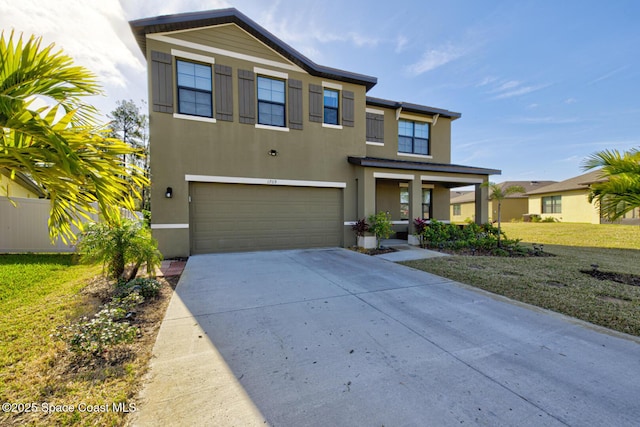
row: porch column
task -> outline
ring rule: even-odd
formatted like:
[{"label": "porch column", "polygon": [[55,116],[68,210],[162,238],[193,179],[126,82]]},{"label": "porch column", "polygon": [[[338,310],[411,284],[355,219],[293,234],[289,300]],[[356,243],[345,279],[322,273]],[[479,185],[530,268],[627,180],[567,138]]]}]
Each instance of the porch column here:
[{"label": "porch column", "polygon": [[422,218],[422,182],[420,176],[414,176],[413,180],[409,181],[409,225],[408,229],[409,233],[409,241],[412,241],[411,237],[415,231],[415,228],[413,222],[415,218]]},{"label": "porch column", "polygon": [[357,219],[366,218],[375,213],[376,205],[376,180],[374,177],[373,171],[368,169],[364,169],[361,185],[359,189],[359,193],[362,198],[362,204],[363,210],[357,209],[359,210],[358,215],[361,216]]},{"label": "porch column", "polygon": [[475,184],[475,220],[476,224],[486,224],[489,220],[488,215],[489,211],[488,206],[488,188],[483,186],[480,184]]}]

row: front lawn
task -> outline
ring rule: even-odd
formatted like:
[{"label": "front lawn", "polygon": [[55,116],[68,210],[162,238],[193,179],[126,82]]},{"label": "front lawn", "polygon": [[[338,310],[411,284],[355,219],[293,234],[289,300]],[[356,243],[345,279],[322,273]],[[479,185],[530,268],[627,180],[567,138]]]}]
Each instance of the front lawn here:
[{"label": "front lawn", "polygon": [[524,242],[571,246],[629,249],[640,249],[640,226],[611,224],[561,223],[533,223],[516,222],[512,223],[502,223],[502,229],[510,239],[520,239]]},{"label": "front lawn", "polygon": [[[14,406],[15,412],[0,412],[0,425],[123,425],[127,413],[113,411],[113,404],[135,404],[134,399],[147,364],[155,334],[166,305],[161,300],[150,302],[149,306],[154,313],[152,322],[142,323],[139,349],[132,358],[114,363],[75,359],[66,349],[66,344],[53,336],[60,326],[68,324],[83,315],[92,316],[113,290],[113,285],[100,278],[101,265],[76,265],[71,254],[23,255],[0,255],[0,391],[0,403],[35,404],[29,407],[36,412],[24,413],[25,407]],[[60,406],[61,412],[44,414],[45,405],[73,405],[75,410]],[[87,412],[91,405],[108,405],[109,412]],[[171,291],[170,286],[163,301],[168,301]],[[139,313],[140,321],[145,321],[145,313]],[[79,404],[87,405],[84,411],[78,409]]]},{"label": "front lawn", "polygon": [[619,331],[640,336],[640,287],[607,280],[600,280],[582,272],[593,270],[592,264],[601,272],[626,273],[640,277],[640,227],[630,226],[552,223],[503,223],[503,228],[509,238],[520,238],[530,243],[544,243],[544,251],[557,256],[516,258],[475,256],[455,256],[406,262],[402,264],[439,275],[520,301],[558,312]]}]

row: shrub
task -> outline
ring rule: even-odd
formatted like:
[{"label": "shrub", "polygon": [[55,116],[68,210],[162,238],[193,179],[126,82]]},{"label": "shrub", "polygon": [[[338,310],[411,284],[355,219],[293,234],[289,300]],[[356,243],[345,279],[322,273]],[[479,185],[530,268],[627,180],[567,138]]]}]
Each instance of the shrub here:
[{"label": "shrub", "polygon": [[392,231],[391,221],[390,216],[388,213],[382,211],[378,213],[370,215],[368,219],[370,224],[369,229],[376,237],[377,245],[377,249],[379,249],[381,244],[381,239],[387,239],[391,235]]},{"label": "shrub", "polygon": [[353,226],[352,224],[352,229],[356,234],[357,237],[363,237],[366,232],[369,231],[369,223],[368,225],[366,221],[363,217],[363,219],[359,219]]},{"label": "shrub", "polygon": [[[116,224],[100,223],[89,224],[86,231],[82,234],[78,249],[81,259],[88,262],[102,262],[106,267],[108,276],[115,279],[123,278],[128,279],[135,277],[141,264],[146,262],[149,276],[160,263],[162,256],[157,248],[157,243],[151,236],[150,230],[139,221],[125,219]],[[125,278],[125,268],[127,264],[134,264],[130,272]]]},{"label": "shrub", "polygon": [[117,306],[106,306],[101,310],[91,319],[84,317],[78,322],[62,328],[57,337],[66,341],[71,351],[77,354],[89,356],[100,356],[110,347],[125,343],[131,343],[139,332],[138,328],[129,324],[129,322],[123,320],[129,311]]},{"label": "shrub", "polygon": [[154,279],[150,278],[136,278],[127,282],[120,281],[117,286],[119,296],[126,296],[137,293],[146,299],[155,298],[160,293],[161,283]]},{"label": "shrub", "polygon": [[[507,239],[504,233],[498,231],[498,229],[489,223],[481,225],[470,223],[465,226],[460,226],[451,224],[447,224],[433,219],[424,229],[422,235],[422,241],[426,247],[441,249],[446,249],[457,251],[468,249],[475,253],[476,250],[495,255],[504,256],[516,256],[528,254],[528,250],[519,245],[519,240],[513,240]],[[499,247],[498,240],[499,235],[503,237],[502,242],[502,248]]]},{"label": "shrub", "polygon": [[143,303],[146,298],[152,298],[158,295],[161,285],[156,279],[140,278],[127,282],[120,282],[117,286],[117,294],[95,314],[93,318],[83,317],[77,322],[61,328],[55,336],[67,343],[70,351],[79,355],[86,356],[102,357],[107,351],[119,345],[132,343],[139,332],[138,328],[130,324],[129,320],[135,317],[135,308]]},{"label": "shrub", "polygon": [[423,235],[425,229],[428,225],[427,221],[422,218],[418,217],[419,218],[415,218],[413,222],[415,231],[414,233],[418,238],[420,242],[420,246],[424,248]]}]

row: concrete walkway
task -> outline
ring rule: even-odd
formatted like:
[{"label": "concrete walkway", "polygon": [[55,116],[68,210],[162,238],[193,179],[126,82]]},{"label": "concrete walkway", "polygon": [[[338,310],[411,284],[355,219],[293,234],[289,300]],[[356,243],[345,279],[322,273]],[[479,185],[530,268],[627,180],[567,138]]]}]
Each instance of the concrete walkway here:
[{"label": "concrete walkway", "polygon": [[328,249],[192,256],[188,261],[158,334],[148,380],[131,424],[139,426],[171,425],[176,426],[420,426],[479,425],[502,426],[635,426],[640,418],[640,340],[507,300],[440,277],[344,249]]},{"label": "concrete walkway", "polygon": [[442,257],[449,256],[449,254],[431,250],[423,249],[417,246],[409,245],[407,241],[390,239],[388,240],[382,240],[381,246],[388,247],[395,249],[397,251],[384,254],[376,255],[376,257],[395,262]]}]

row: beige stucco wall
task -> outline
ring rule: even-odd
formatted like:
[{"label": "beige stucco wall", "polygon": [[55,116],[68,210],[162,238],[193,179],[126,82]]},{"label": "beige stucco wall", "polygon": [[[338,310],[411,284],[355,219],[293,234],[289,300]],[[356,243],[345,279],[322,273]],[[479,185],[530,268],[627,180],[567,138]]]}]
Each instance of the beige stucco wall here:
[{"label": "beige stucco wall", "polygon": [[[529,197],[528,209],[530,214],[539,214],[542,218],[551,217],[563,222],[577,222],[599,224],[600,220],[599,209],[593,204],[589,203],[587,193],[583,190],[576,190],[557,193],[535,195]],[[542,198],[549,196],[558,196],[559,195],[562,197],[561,202],[561,213],[553,214],[542,214]]]},{"label": "beige stucco wall", "polygon": [[7,176],[0,174],[0,197],[4,197],[7,196],[13,198],[33,198],[38,199],[38,195],[32,192],[21,186]]},{"label": "beige stucco wall", "polygon": [[[501,208],[501,221],[506,222],[514,220],[521,220],[524,214],[528,213],[529,203],[527,198],[507,198],[502,201]],[[489,216],[491,221],[498,221],[498,200],[493,200],[489,202],[490,206],[490,214]]]},{"label": "beige stucco wall", "polygon": [[454,215],[453,210],[453,203],[450,208],[451,222],[459,223],[463,223],[470,219],[471,221],[475,220],[475,202],[469,202],[467,203],[460,203],[461,210],[460,215]]}]

